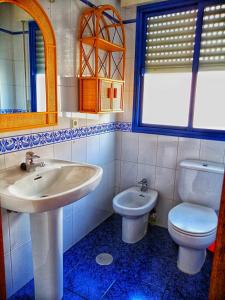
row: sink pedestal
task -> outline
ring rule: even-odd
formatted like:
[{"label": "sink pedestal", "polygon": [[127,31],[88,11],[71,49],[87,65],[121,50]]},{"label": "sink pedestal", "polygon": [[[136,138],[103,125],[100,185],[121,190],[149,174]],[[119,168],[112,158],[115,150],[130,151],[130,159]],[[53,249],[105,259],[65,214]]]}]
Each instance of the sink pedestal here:
[{"label": "sink pedestal", "polygon": [[61,300],[63,297],[63,208],[58,208],[60,209],[52,210],[47,212],[30,214],[32,247],[33,259],[34,274],[35,294],[35,300]]}]

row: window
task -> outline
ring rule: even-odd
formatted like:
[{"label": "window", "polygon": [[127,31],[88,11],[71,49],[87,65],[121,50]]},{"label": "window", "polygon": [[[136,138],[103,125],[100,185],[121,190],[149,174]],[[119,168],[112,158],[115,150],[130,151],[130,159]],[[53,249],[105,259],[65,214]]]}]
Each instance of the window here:
[{"label": "window", "polygon": [[212,1],[198,0],[177,1],[174,0],[138,7],[137,12],[135,79],[133,122],[133,131],[151,133],[211,139],[225,140],[225,1]]}]

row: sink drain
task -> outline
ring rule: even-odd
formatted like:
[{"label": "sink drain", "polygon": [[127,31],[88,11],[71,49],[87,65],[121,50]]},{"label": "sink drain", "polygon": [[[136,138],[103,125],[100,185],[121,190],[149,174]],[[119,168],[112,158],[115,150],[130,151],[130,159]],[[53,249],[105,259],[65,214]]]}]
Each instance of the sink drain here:
[{"label": "sink drain", "polygon": [[112,255],[111,255],[107,253],[103,253],[99,254],[96,258],[96,263],[103,266],[104,265],[109,265],[113,262],[113,258]]}]

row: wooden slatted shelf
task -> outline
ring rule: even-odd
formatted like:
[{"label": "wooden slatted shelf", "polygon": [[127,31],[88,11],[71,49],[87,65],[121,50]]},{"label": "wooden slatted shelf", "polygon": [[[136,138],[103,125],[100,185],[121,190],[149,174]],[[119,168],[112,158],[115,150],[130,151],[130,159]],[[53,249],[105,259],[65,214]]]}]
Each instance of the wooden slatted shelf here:
[{"label": "wooden slatted shelf", "polygon": [[97,8],[89,9],[85,10],[81,16],[80,23],[80,74],[79,78],[80,94],[80,112],[93,113],[123,112],[125,63],[125,55],[126,51],[124,26],[120,15],[112,5],[104,5]]},{"label": "wooden slatted shelf", "polygon": [[91,37],[85,37],[87,38],[82,38],[81,41],[82,43],[87,44],[93,47],[96,47],[102,50],[110,52],[116,52],[125,51],[125,48],[118,45],[110,42],[101,38]]}]

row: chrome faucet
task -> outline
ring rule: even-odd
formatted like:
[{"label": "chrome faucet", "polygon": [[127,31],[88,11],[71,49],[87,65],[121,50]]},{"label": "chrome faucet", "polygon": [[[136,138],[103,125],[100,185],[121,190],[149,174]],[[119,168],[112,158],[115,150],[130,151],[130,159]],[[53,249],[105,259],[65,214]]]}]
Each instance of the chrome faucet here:
[{"label": "chrome faucet", "polygon": [[141,184],[141,191],[143,192],[147,192],[148,188],[148,182],[146,178],[143,178],[142,180],[137,183],[140,184]]},{"label": "chrome faucet", "polygon": [[34,161],[35,159],[39,159],[41,157],[35,154],[33,153],[35,152],[29,151],[26,153],[25,159],[25,163],[22,163],[20,167],[21,167],[21,169],[26,171],[29,172],[36,169],[36,167],[44,167],[45,165],[45,163],[43,162],[39,162],[35,163]]}]

